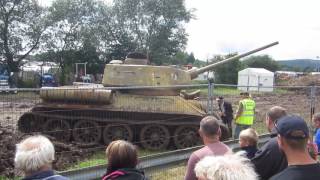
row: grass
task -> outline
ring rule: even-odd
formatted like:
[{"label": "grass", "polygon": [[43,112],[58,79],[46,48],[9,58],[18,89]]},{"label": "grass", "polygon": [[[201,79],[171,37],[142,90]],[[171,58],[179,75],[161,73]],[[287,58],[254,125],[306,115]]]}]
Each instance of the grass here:
[{"label": "grass", "polygon": [[148,175],[149,178],[153,180],[162,180],[164,179],[169,180],[184,179],[185,171],[186,173],[186,165],[185,163],[181,163],[176,167],[174,167],[162,170],[162,171],[151,173],[153,174]]},{"label": "grass", "polygon": [[[214,94],[215,95],[219,96],[220,95],[238,95],[240,92],[240,90],[238,90],[236,85],[232,86],[215,86],[213,90]],[[262,94],[269,93],[282,94],[286,94],[290,92],[288,89],[284,88],[274,88],[273,92],[253,92],[253,94]],[[197,88],[193,88],[187,91],[194,91],[200,89],[202,97],[203,96],[207,96],[208,94],[208,87],[201,87]],[[207,84],[208,82],[207,80],[203,81],[193,80],[192,83],[196,85],[197,84]]]},{"label": "grass", "polygon": [[[67,170],[79,169],[93,166],[106,164],[107,162],[106,158],[105,151],[100,151],[96,152],[92,155],[83,161],[77,163],[73,165],[66,169]],[[163,152],[166,152],[163,150],[153,151],[149,150],[141,149],[138,152],[138,156],[141,157],[149,155],[156,154]]]},{"label": "grass", "polygon": [[[239,95],[241,91],[236,88],[238,87],[220,86],[217,86],[213,87],[213,95],[216,96],[234,95]],[[287,94],[291,92],[286,89],[280,88],[273,88],[275,89],[271,92],[262,92],[254,91],[252,92],[253,96],[256,94],[261,94],[259,95],[268,94]],[[200,87],[198,88],[191,88],[187,90],[187,92],[191,92],[196,90],[200,90],[201,97],[202,96],[208,96],[208,87]]]},{"label": "grass", "polygon": [[0,180],[19,180],[22,178],[20,177],[9,178],[4,176],[0,176]]},{"label": "grass", "polygon": [[101,165],[106,163],[105,152],[103,151],[99,151],[95,153],[83,161],[77,163],[73,165],[66,169],[67,170],[71,170],[85,168],[87,167]]}]

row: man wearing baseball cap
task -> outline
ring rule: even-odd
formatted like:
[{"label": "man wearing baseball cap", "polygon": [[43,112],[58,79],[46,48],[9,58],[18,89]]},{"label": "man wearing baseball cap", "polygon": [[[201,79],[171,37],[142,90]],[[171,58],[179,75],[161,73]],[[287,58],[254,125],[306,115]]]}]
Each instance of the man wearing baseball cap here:
[{"label": "man wearing baseball cap", "polygon": [[218,104],[219,109],[219,113],[220,117],[225,125],[227,126],[229,131],[229,135],[232,136],[232,129],[233,111],[232,106],[230,102],[223,100],[225,99],[221,96],[219,96],[216,100]]},{"label": "man wearing baseball cap", "polygon": [[302,180],[300,179],[307,180],[311,180],[320,179],[320,164],[311,157],[307,149],[307,144],[309,136],[309,130],[307,125],[305,121],[301,117],[297,116],[285,116],[279,120],[275,127],[278,133],[278,143],[280,148],[285,154],[288,161],[288,166],[286,169],[272,177],[271,180]]}]

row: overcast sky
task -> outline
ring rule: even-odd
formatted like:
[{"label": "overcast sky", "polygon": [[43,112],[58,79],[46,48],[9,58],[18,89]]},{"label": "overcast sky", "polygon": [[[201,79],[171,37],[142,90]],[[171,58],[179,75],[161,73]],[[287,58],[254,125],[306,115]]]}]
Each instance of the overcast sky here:
[{"label": "overcast sky", "polygon": [[189,34],[189,39],[187,49],[188,52],[193,52],[197,58],[204,59],[209,58],[214,54],[228,53],[237,51],[241,52],[255,48],[278,40],[280,44],[262,52],[270,55],[277,60],[301,58],[309,58],[316,59],[320,54],[320,1],[314,0],[308,0],[304,1],[300,0],[186,0],[186,4],[187,8],[196,8],[195,14],[197,19],[191,21],[187,26],[187,31]]},{"label": "overcast sky", "polygon": [[[316,59],[320,54],[320,0],[224,0],[186,0],[186,5],[188,9],[195,8],[194,16],[197,18],[188,23],[186,28],[189,35],[187,49],[188,52],[194,52],[196,58],[204,60],[211,57],[215,54],[225,54],[235,52],[242,52],[250,50],[278,40],[280,44],[260,53],[271,55],[276,60],[307,58]],[[53,0],[38,0],[43,4],[48,4]]]}]

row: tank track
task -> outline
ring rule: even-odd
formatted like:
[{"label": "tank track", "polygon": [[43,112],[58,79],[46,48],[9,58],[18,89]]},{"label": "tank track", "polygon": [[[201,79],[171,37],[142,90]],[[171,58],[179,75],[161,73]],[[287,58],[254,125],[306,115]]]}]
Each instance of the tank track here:
[{"label": "tank track", "polygon": [[[199,123],[202,117],[183,114],[143,113],[135,112],[112,111],[97,109],[89,109],[70,108],[66,110],[65,108],[35,107],[31,111],[21,116],[18,122],[18,128],[21,132],[26,133],[40,132],[54,137],[59,140],[66,142],[72,141],[84,147],[96,146],[100,144],[109,144],[112,140],[123,139],[129,141],[151,150],[167,149],[168,147],[179,148],[185,148],[203,144],[198,134]],[[227,128],[222,128],[222,140],[228,138]]]}]

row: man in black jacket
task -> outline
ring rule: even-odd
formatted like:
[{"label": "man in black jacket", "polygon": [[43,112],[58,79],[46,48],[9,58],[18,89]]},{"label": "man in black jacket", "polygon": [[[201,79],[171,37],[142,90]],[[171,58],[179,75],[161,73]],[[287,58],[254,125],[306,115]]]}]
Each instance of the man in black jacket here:
[{"label": "man in black jacket", "polygon": [[217,100],[219,109],[219,114],[221,118],[222,119],[224,124],[227,125],[230,134],[229,134],[232,138],[232,125],[233,115],[233,111],[231,103],[228,102],[224,100],[225,99],[221,96],[220,96],[215,100]]},{"label": "man in black jacket", "polygon": [[271,108],[270,108],[266,114],[266,125],[268,129],[268,130],[271,134],[270,140],[265,144],[264,144],[260,150],[256,152],[255,156],[251,160],[257,172],[262,180],[266,180],[285,169],[287,166],[287,160],[284,153],[281,151],[277,142],[277,132],[275,127],[275,123],[281,118],[287,115],[286,109],[283,108],[279,106],[275,106]]},{"label": "man in black jacket", "polygon": [[277,124],[276,129],[278,133],[277,137],[279,146],[285,154],[288,161],[288,168],[279,173],[271,178],[270,180],[305,180],[320,180],[320,164],[314,159],[310,155],[307,148],[308,140],[310,136],[309,129],[304,119],[298,116],[287,116],[282,118],[281,118]]}]

